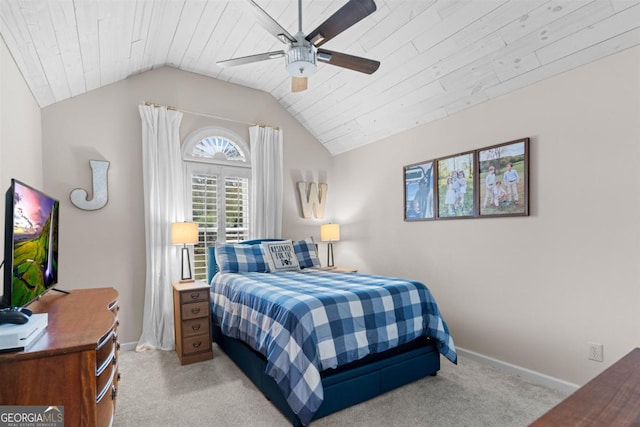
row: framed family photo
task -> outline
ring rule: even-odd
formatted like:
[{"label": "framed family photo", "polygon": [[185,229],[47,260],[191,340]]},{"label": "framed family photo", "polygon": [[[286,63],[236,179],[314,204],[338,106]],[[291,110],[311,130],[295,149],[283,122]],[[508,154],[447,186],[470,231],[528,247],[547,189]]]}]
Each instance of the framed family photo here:
[{"label": "framed family photo", "polygon": [[433,160],[421,163],[410,165],[404,167],[404,217],[405,221],[414,221],[431,219],[435,219],[433,186],[435,169]]},{"label": "framed family photo", "polygon": [[478,150],[479,190],[479,213],[480,217],[499,216],[525,216],[529,214],[528,192],[529,138],[525,138],[496,145]]},{"label": "framed family photo", "polygon": [[438,218],[451,218],[472,217],[476,215],[475,178],[475,162],[474,151],[439,159],[436,161],[437,169],[437,214]]}]

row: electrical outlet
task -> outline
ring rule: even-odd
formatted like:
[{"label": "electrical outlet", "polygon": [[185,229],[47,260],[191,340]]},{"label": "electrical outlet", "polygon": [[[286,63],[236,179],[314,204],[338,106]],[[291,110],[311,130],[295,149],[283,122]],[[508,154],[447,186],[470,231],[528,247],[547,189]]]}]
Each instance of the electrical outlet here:
[{"label": "electrical outlet", "polygon": [[590,342],[588,344],[589,348],[588,359],[600,362],[603,362],[604,357],[603,354],[603,344],[602,344]]}]

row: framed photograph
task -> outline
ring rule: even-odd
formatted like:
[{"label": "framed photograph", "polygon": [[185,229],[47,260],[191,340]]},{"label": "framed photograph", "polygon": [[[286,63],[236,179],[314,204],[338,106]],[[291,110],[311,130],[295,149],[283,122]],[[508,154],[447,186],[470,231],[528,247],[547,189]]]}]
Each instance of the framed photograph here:
[{"label": "framed photograph", "polygon": [[404,217],[405,221],[415,221],[420,220],[435,219],[435,213],[434,209],[435,203],[433,187],[434,179],[434,160],[406,166],[404,168]]},{"label": "framed photograph", "polygon": [[479,190],[479,213],[481,217],[500,216],[528,216],[528,193],[529,137],[518,140],[512,141],[478,150]]},{"label": "framed photograph", "polygon": [[459,218],[476,216],[475,175],[475,152],[469,152],[436,160],[437,170],[437,214],[438,218]]}]

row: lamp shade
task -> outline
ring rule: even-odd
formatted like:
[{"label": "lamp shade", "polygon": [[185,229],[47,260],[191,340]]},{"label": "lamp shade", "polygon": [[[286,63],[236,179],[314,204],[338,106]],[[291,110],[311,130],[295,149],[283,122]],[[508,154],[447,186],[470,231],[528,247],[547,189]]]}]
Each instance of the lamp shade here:
[{"label": "lamp shade", "polygon": [[340,241],[340,224],[325,224],[321,226],[320,233],[320,237],[321,241]]},{"label": "lamp shade", "polygon": [[182,222],[172,223],[171,230],[171,244],[194,244],[198,243],[198,223]]}]

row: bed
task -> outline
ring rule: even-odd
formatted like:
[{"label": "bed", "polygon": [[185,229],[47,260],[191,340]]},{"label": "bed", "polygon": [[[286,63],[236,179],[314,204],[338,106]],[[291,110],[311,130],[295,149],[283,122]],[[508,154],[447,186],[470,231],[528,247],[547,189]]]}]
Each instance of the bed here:
[{"label": "bed", "polygon": [[[300,426],[426,376],[434,376],[440,368],[440,354],[457,364],[457,354],[446,324],[429,290],[421,283],[402,279],[354,273],[344,273],[307,268],[271,273],[262,272],[260,261],[249,271],[218,271],[215,247],[208,247],[208,277],[211,288],[213,339],[219,346],[293,425]],[[243,242],[243,249],[254,262],[251,253],[259,255],[263,242],[273,242],[272,238]]]}]

